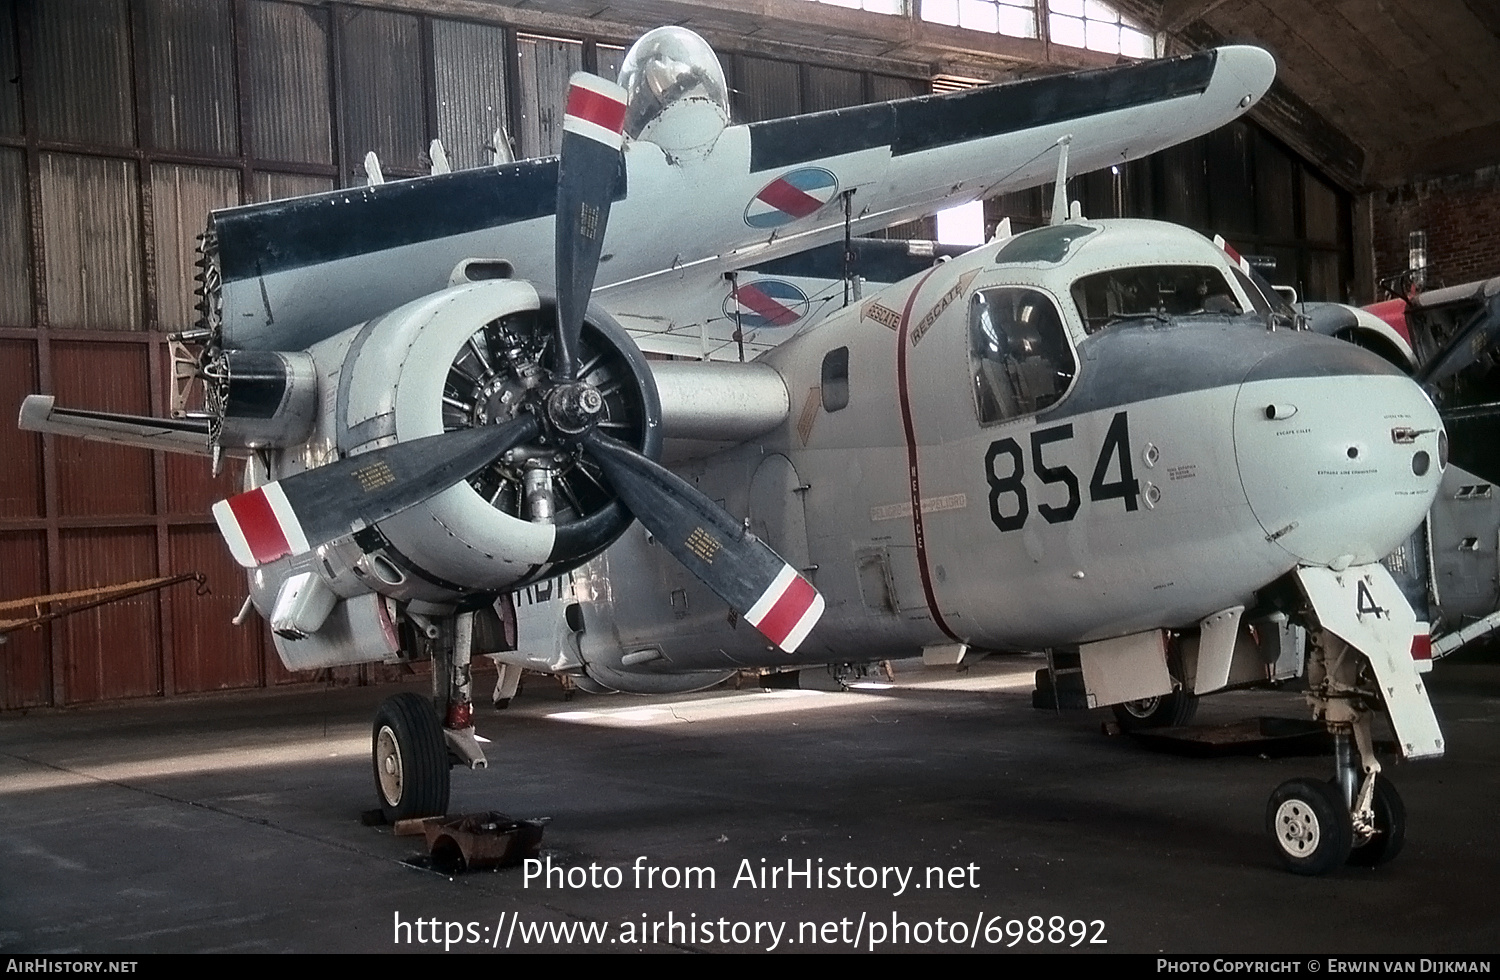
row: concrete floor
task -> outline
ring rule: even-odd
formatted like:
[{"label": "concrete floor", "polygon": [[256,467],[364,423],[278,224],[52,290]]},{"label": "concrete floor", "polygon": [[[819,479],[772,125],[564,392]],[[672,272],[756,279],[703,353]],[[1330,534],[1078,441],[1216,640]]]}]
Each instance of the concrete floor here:
[{"label": "concrete floor", "polygon": [[[558,866],[622,870],[622,886],[543,887],[516,869],[451,877],[402,863],[420,850],[417,840],[360,825],[359,812],[374,804],[368,757],[370,715],[392,688],[332,689],[0,716],[0,950],[13,952],[432,951],[431,936],[462,938],[453,949],[586,949],[582,934],[522,942],[534,929],[604,925],[604,948],[762,949],[778,948],[848,950],[897,929],[893,948],[983,948],[1014,919],[1060,916],[1062,945],[1021,935],[1018,950],[1067,949],[1083,931],[1081,949],[1116,952],[1483,952],[1500,950],[1500,920],[1492,905],[1500,873],[1494,822],[1500,807],[1500,667],[1442,664],[1431,680],[1450,750],[1445,760],[1395,769],[1411,822],[1405,852],[1387,868],[1303,879],[1278,870],[1262,829],[1269,791],[1293,775],[1329,775],[1327,759],[1239,757],[1204,760],[1164,754],[1100,731],[1106,712],[1042,713],[1029,705],[1034,658],[989,659],[962,673],[907,664],[890,691],[717,692],[681,698],[563,697],[549,681],[532,680],[509,711],[479,715],[493,765],[486,772],[454,772],[452,812],[498,809],[520,816],[550,816],[543,851]],[[734,881],[743,861],[757,873],[763,866],[896,868],[933,887],[843,889],[755,888]],[[1198,721],[1227,721],[1259,714],[1305,715],[1296,694],[1229,694],[1205,702]],[[635,887],[633,867],[714,868],[716,888]],[[925,879],[928,868],[957,869],[941,889]]]}]

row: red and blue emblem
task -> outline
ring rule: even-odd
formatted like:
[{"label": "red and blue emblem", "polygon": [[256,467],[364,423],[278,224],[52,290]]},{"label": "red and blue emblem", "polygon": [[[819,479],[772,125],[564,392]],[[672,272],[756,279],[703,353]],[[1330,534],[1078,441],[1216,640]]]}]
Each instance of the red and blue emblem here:
[{"label": "red and blue emblem", "polygon": [[774,228],[813,214],[821,209],[838,194],[838,179],[831,171],[817,167],[809,167],[791,171],[774,180],[757,193],[745,210],[744,221],[754,228]]},{"label": "red and blue emblem", "polygon": [[774,279],[761,279],[750,282],[743,282],[726,298],[723,309],[726,317],[734,321],[738,313],[738,322],[745,328],[759,329],[789,326],[798,322],[808,313],[810,303],[805,293],[792,283]]}]

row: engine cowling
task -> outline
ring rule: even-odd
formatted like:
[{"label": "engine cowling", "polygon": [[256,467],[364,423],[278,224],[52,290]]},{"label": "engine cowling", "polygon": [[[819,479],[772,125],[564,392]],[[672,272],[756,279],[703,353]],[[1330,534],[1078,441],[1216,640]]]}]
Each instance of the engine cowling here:
[{"label": "engine cowling", "polygon": [[[309,445],[303,466],[468,427],[507,422],[523,412],[544,413],[543,400],[553,389],[546,364],[556,306],[524,280],[492,280],[459,285],[427,296],[312,348],[323,381],[324,443]],[[343,563],[370,588],[397,599],[448,603],[474,594],[506,591],[556,575],[597,555],[620,535],[632,520],[599,472],[576,451],[544,435],[508,453],[471,477],[355,536],[354,542],[334,547],[328,571],[338,580]],[[660,452],[660,406],[646,361],[631,339],[607,313],[591,307],[581,337],[584,378],[602,400],[600,428],[653,458]],[[302,467],[293,462],[280,476]]]}]

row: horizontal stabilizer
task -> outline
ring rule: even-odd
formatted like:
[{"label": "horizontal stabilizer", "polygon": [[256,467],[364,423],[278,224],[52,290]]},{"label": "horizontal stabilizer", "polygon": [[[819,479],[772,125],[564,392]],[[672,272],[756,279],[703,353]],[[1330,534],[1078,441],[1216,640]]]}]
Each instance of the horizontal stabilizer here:
[{"label": "horizontal stabilizer", "polygon": [[170,419],[55,407],[55,397],[46,395],[29,395],[22,403],[18,423],[21,430],[70,436],[89,440],[163,451],[210,456],[209,421],[205,419]]}]

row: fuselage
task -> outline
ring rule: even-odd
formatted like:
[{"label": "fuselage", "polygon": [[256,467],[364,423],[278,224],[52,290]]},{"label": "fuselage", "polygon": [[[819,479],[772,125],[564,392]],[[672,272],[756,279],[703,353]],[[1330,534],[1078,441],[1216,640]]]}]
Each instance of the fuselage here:
[{"label": "fuselage", "polygon": [[[1065,646],[1152,629],[1189,627],[1220,609],[1254,603],[1257,592],[1299,564],[1341,566],[1379,560],[1419,526],[1436,492],[1444,459],[1441,422],[1423,391],[1381,359],[1347,343],[1276,324],[1258,311],[1265,301],[1210,242],[1184,229],[1152,222],[1084,221],[994,243],[884,290],[792,339],[767,357],[785,376],[793,411],[779,433],[687,465],[688,474],[814,580],[829,608],[798,657],[810,661],[874,659],[952,641],[992,650]],[[579,575],[588,619],[611,622],[620,650],[658,647],[657,671],[778,663],[787,660],[732,617],[636,530]]]}]

